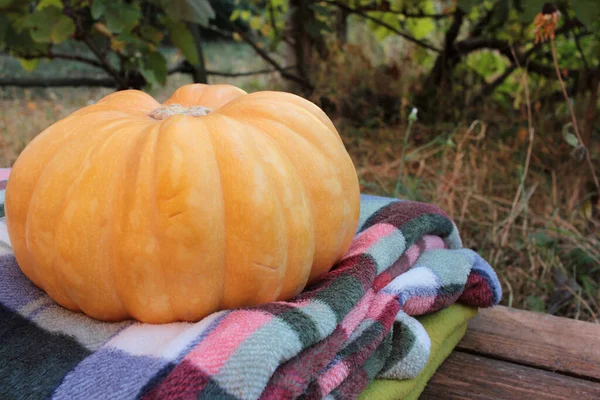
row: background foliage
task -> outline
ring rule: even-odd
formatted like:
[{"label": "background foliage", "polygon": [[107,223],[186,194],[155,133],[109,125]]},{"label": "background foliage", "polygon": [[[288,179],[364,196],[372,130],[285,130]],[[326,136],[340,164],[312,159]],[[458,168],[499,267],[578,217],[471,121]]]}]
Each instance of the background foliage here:
[{"label": "background foliage", "polygon": [[[177,87],[188,82],[231,83],[248,90],[278,89],[296,92],[321,106],[335,122],[357,168],[363,192],[431,202],[443,207],[457,222],[466,243],[487,258],[499,272],[506,294],[503,304],[599,322],[600,304],[600,198],[595,176],[600,174],[600,130],[598,122],[598,93],[600,82],[600,2],[593,0],[566,0],[549,3],[538,0],[158,0],[0,0],[0,160],[9,167],[25,145],[46,126],[115,89],[138,88],[164,99]],[[541,41],[535,34],[547,31],[555,38]]]}]

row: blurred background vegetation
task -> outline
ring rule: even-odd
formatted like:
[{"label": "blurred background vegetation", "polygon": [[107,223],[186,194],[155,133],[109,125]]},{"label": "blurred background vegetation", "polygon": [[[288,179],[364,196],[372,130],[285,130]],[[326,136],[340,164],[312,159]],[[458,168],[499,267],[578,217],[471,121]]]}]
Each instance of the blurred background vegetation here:
[{"label": "blurred background vegetation", "polygon": [[292,91],[318,104],[334,121],[357,168],[363,193],[393,196],[438,204],[456,220],[466,245],[478,251],[496,268],[503,284],[505,305],[598,322],[600,313],[600,202],[597,176],[600,172],[600,135],[598,105],[600,78],[600,2],[596,0],[573,0],[550,3],[537,0],[148,0],[0,0],[0,167],[10,167],[26,144],[46,126],[115,90],[142,89],[164,101],[180,85],[193,82],[230,83],[249,91],[278,90]]}]

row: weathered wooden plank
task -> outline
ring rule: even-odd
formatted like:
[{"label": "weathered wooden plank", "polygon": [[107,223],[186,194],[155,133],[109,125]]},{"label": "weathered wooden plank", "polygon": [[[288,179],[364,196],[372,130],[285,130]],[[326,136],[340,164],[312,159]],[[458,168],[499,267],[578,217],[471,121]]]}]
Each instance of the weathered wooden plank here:
[{"label": "weathered wooden plank", "polygon": [[465,353],[456,350],[441,366],[429,382],[419,399],[466,399],[505,400],[526,399],[530,400],[541,399],[547,400],[554,399],[596,399],[600,399],[600,383],[593,382],[560,374]]},{"label": "weathered wooden plank", "polygon": [[499,306],[492,309],[482,309],[477,316],[470,321],[466,335],[458,345],[458,349],[516,363],[568,374],[600,381],[600,325]]}]

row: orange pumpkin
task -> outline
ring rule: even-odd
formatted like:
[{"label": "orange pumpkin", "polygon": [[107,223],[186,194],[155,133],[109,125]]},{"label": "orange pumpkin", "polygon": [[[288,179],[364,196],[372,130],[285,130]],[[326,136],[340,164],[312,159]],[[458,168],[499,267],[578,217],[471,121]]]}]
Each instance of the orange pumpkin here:
[{"label": "orange pumpkin", "polygon": [[267,91],[248,94],[235,86],[194,84],[181,87],[163,105],[139,90],[118,91],[48,127],[25,148],[14,165],[7,187],[5,208],[8,231],[18,264],[26,276],[62,306],[100,320],[115,321],[131,318],[150,323],[198,320],[217,310],[292,298],[344,256],[355,233],[359,211],[359,188],[356,170],[332,122],[315,104],[293,94]]}]

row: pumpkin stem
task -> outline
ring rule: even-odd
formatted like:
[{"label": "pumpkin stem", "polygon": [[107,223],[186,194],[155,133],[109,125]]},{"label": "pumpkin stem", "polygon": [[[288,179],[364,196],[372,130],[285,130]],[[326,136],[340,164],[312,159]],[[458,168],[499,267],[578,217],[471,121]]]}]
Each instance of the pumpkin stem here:
[{"label": "pumpkin stem", "polygon": [[155,109],[148,114],[150,117],[159,120],[163,120],[169,117],[177,114],[191,116],[196,117],[208,115],[213,109],[202,106],[194,106],[186,107],[179,104],[170,104],[164,107],[160,107]]}]

